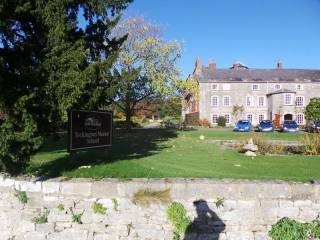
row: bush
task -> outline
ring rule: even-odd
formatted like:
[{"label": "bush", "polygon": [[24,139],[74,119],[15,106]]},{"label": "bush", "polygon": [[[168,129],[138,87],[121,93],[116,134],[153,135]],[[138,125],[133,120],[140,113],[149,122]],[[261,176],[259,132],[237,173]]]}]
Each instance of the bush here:
[{"label": "bush", "polygon": [[225,127],[226,125],[226,118],[222,116],[219,116],[217,119],[217,125],[220,127]]},{"label": "bush", "polygon": [[185,233],[192,222],[190,218],[187,214],[187,212],[185,208],[182,203],[176,202],[172,202],[174,203],[171,203],[167,210],[167,216],[169,221],[172,225],[174,229],[174,239],[180,239],[182,234]]},{"label": "bush", "polygon": [[272,229],[269,232],[269,236],[274,240],[304,240],[315,239],[313,238],[319,239],[320,237],[320,221],[316,220],[311,223],[301,223],[296,221],[289,218],[281,218],[276,224],[272,225]]},{"label": "bush", "polygon": [[305,154],[312,155],[319,155],[320,153],[320,134],[314,133],[312,134],[306,134],[303,139],[304,151]]},{"label": "bush", "polygon": [[[122,121],[123,120],[119,121],[114,121],[113,125],[114,127],[115,128],[125,129],[127,128],[127,124],[126,121]],[[141,125],[137,123],[135,123],[131,121],[131,127],[141,127]]]},{"label": "bush", "polygon": [[200,119],[199,122],[199,124],[201,127],[210,128],[211,126],[210,122],[206,119]]},{"label": "bush", "polygon": [[284,146],[280,144],[273,144],[268,142],[265,138],[261,136],[256,134],[249,135],[251,136],[240,140],[239,149],[241,152],[243,147],[249,139],[252,138],[254,144],[258,146],[258,153],[263,154],[261,155],[272,154],[283,154],[284,152]]}]

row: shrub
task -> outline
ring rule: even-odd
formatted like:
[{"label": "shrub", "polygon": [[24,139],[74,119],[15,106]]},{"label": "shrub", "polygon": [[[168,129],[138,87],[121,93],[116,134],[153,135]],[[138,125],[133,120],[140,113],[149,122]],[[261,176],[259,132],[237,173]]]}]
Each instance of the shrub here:
[{"label": "shrub", "polygon": [[112,198],[111,200],[112,200],[114,210],[117,211],[118,211],[118,208],[119,204],[116,198]]},{"label": "shrub", "polygon": [[219,116],[217,119],[217,125],[220,127],[225,127],[226,125],[226,118],[222,116]]},{"label": "shrub", "polygon": [[141,189],[134,194],[132,201],[134,204],[144,206],[148,206],[152,203],[167,203],[171,201],[170,189],[169,188],[164,190],[158,191],[154,191],[149,188],[145,188],[147,189]]},{"label": "shrub", "polygon": [[316,238],[320,238],[320,221],[316,220],[311,223],[301,223],[296,221],[289,218],[281,218],[276,224],[272,225],[272,229],[269,232],[269,236],[274,240],[307,240]]},{"label": "shrub", "polygon": [[270,154],[283,154],[284,152],[284,146],[280,144],[273,144],[267,141],[263,136],[256,134],[251,134],[250,136],[240,140],[239,148],[241,152],[243,147],[249,139],[252,138],[254,144],[258,146],[258,153],[263,154],[261,155]]},{"label": "shrub", "polygon": [[107,208],[102,205],[101,203],[95,202],[94,202],[92,206],[92,208],[94,212],[94,213],[98,214],[102,214],[102,215],[106,214]]},{"label": "shrub", "polygon": [[15,195],[15,196],[19,201],[20,202],[24,204],[26,204],[28,202],[28,198],[26,193],[27,192],[23,191],[16,190]]},{"label": "shrub", "polygon": [[187,212],[185,208],[182,203],[176,202],[172,202],[174,203],[171,203],[167,210],[167,216],[169,221],[172,225],[174,229],[174,240],[177,240],[181,238],[181,234],[185,233],[192,222],[190,218],[187,214]]},{"label": "shrub", "polygon": [[312,134],[306,134],[303,139],[304,150],[305,154],[312,155],[319,155],[320,153],[320,134],[314,133]]},{"label": "shrub", "polygon": [[36,216],[33,220],[34,223],[38,224],[42,224],[47,223],[47,219],[49,212],[49,210],[45,210],[44,212],[40,212],[37,217]]},{"label": "shrub", "polygon": [[210,122],[205,118],[204,119],[200,119],[199,121],[199,125],[206,128],[210,128],[211,126]]},{"label": "shrub", "polygon": [[71,208],[70,206],[70,211],[72,215],[72,222],[79,223],[77,224],[82,224],[82,222],[81,218],[84,213],[84,211],[81,213],[77,213],[73,212],[72,206]]},{"label": "shrub", "polygon": [[65,209],[63,204],[61,202],[60,204],[58,204],[57,208],[59,209],[57,210],[63,211]]}]

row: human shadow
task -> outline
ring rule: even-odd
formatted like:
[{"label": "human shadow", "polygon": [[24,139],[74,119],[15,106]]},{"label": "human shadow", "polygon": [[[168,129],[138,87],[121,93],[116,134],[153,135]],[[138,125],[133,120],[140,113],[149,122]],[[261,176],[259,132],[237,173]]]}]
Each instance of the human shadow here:
[{"label": "human shadow", "polygon": [[52,138],[48,138],[42,147],[38,151],[39,154],[36,158],[46,159],[46,161],[42,161],[36,164],[30,164],[29,171],[32,175],[41,176],[48,178],[61,176],[62,173],[66,171],[71,171],[81,166],[89,165],[92,166],[111,163],[117,161],[138,159],[154,155],[166,148],[171,147],[164,144],[167,140],[178,137],[177,131],[173,129],[135,129],[130,132],[119,130],[114,131],[113,146],[104,150],[91,150],[78,152],[74,155],[75,159],[72,163],[70,157],[66,150],[67,144],[67,138],[66,134],[60,136],[60,139],[56,140]]},{"label": "human shadow", "polygon": [[200,240],[204,239],[209,240],[218,240],[220,233],[224,231],[225,225],[222,220],[218,217],[216,213],[211,210],[205,200],[201,199],[196,201],[193,203],[196,209],[197,216],[191,224],[186,228],[184,240]]}]

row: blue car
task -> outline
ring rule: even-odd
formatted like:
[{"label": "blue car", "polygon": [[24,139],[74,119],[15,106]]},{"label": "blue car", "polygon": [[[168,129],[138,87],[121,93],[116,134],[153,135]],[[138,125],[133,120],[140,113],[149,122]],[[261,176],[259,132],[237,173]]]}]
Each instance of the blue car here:
[{"label": "blue car", "polygon": [[297,121],[289,120],[285,120],[282,125],[281,131],[282,130],[284,132],[297,132],[299,131],[299,127],[297,123],[295,122]]},{"label": "blue car", "polygon": [[258,127],[258,131],[263,132],[270,132],[274,131],[274,127],[272,121],[270,120],[263,120],[259,123]]},{"label": "blue car", "polygon": [[239,120],[233,130],[233,131],[244,132],[248,132],[252,131],[252,125],[250,121],[246,120]]}]

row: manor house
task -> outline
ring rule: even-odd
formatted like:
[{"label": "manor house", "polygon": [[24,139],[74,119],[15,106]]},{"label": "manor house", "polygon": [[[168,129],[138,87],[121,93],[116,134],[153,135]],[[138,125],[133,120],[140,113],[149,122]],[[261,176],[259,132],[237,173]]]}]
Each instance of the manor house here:
[{"label": "manor house", "polygon": [[253,125],[257,125],[261,120],[272,119],[277,127],[285,120],[296,120],[299,125],[304,125],[305,121],[304,110],[312,97],[320,97],[320,70],[298,69],[284,69],[281,61],[279,61],[274,69],[259,69],[249,68],[240,62],[236,62],[228,69],[217,69],[215,61],[211,61],[207,66],[202,65],[200,59],[197,58],[194,71],[189,77],[196,79],[199,85],[199,93],[197,99],[190,94],[186,94],[187,103],[182,112],[183,116],[186,120],[195,119],[201,120],[206,119],[213,125],[216,125],[218,116],[224,116],[228,125],[234,125],[240,119],[246,119],[251,121]]}]

